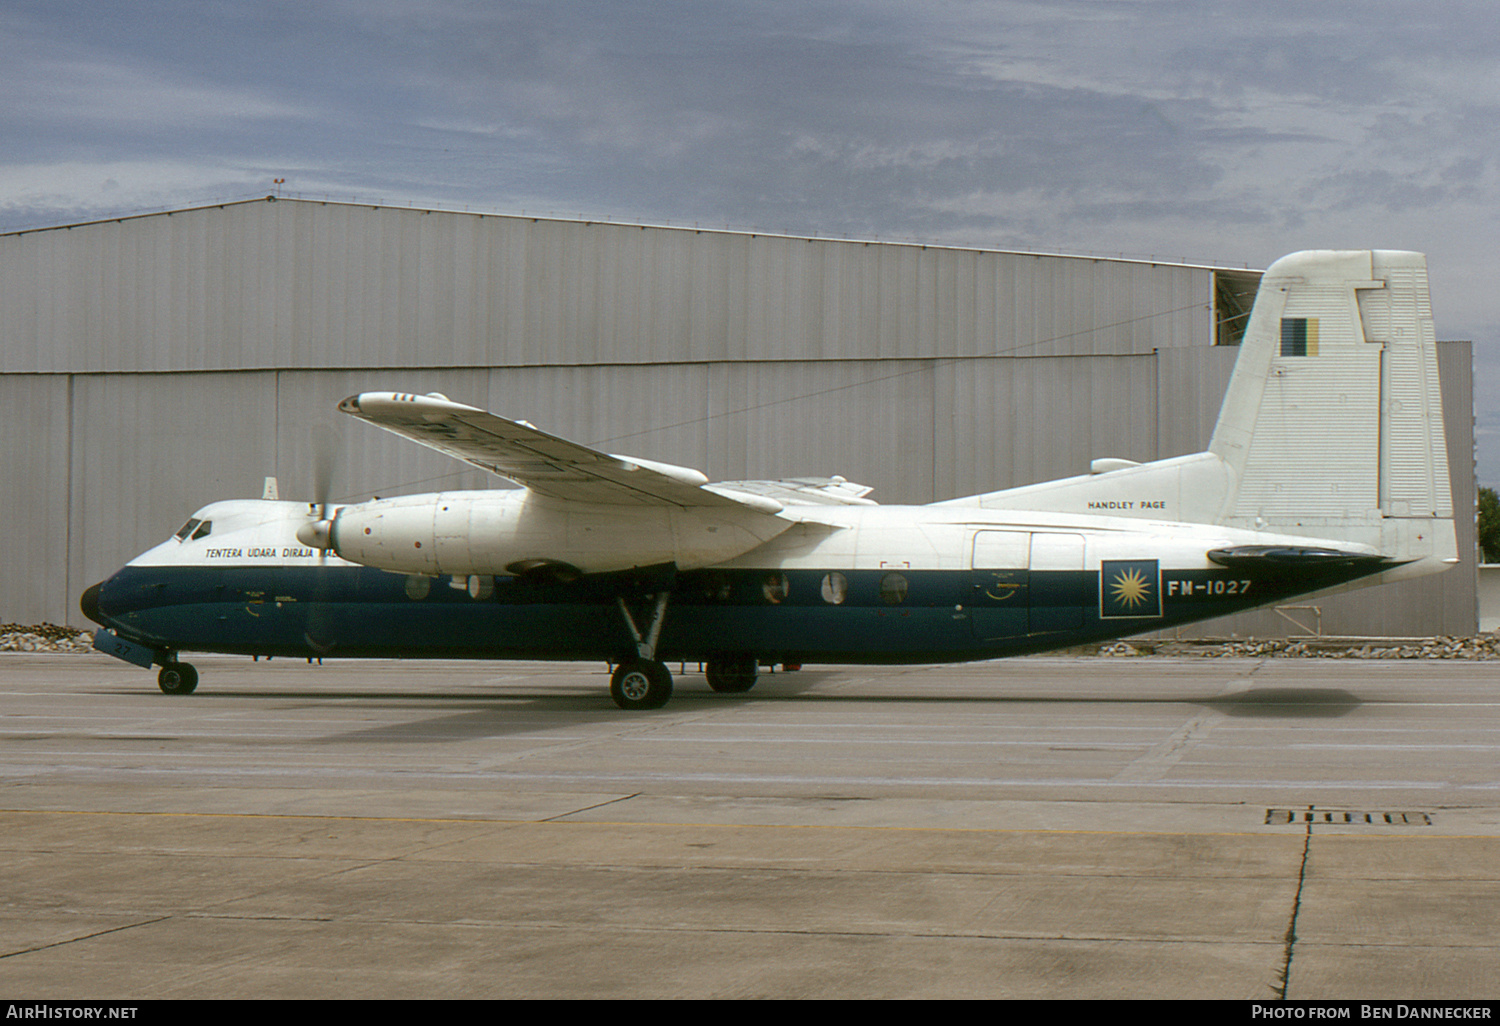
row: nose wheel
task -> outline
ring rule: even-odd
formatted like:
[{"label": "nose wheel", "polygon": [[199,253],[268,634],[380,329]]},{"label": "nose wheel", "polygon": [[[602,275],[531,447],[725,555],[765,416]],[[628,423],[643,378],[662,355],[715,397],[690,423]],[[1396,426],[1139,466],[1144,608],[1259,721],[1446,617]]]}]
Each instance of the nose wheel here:
[{"label": "nose wheel", "polygon": [[192,694],[198,683],[198,674],[195,668],[190,664],[173,661],[163,664],[158,676],[158,684],[161,691],[170,695],[181,695]]},{"label": "nose wheel", "polygon": [[612,674],[610,691],[612,698],[618,707],[625,710],[637,710],[656,709],[665,705],[672,695],[673,685],[670,672],[662,662],[651,660],[632,660],[620,664]]}]

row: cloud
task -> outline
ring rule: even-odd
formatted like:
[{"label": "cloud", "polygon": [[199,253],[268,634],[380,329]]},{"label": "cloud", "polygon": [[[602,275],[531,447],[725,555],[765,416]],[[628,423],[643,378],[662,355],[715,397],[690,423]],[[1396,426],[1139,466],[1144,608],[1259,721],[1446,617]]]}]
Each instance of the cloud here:
[{"label": "cloud", "polygon": [[[1046,0],[916,5],[902,0],[672,0],[633,5],[610,0],[342,0],[245,4],[151,0],[83,4],[14,0],[0,10],[0,85],[9,100],[0,113],[0,228],[262,194],[276,176],[300,194],[843,235],[1264,265],[1291,249],[1332,246],[1406,247],[1430,253],[1440,333],[1490,337],[1500,331],[1500,304],[1490,298],[1500,263],[1491,246],[1500,204],[1500,78],[1491,53],[1500,7],[1486,2],[1308,4],[1291,0]],[[1481,372],[1481,399],[1500,408],[1500,369]]]},{"label": "cloud", "polygon": [[221,124],[227,120],[297,119],[308,115],[305,110],[252,89],[225,87],[147,68],[136,67],[99,60],[47,59],[12,66],[0,81],[8,100],[0,122],[14,130],[68,123],[74,130],[147,131],[182,130]]},{"label": "cloud", "polygon": [[244,171],[195,162],[123,161],[75,161],[0,165],[0,222],[11,228],[34,227],[94,219],[107,213],[119,215],[222,198],[254,189],[254,178]]}]

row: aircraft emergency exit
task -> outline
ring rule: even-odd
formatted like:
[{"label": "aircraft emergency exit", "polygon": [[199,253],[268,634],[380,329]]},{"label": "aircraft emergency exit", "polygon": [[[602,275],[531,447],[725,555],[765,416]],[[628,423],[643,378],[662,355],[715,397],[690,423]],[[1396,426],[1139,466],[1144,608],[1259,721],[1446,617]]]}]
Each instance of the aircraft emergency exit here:
[{"label": "aircraft emergency exit", "polygon": [[334,505],[261,499],[218,501],[194,513],[181,530],[82,595],[82,610],[100,625],[95,647],[144,667],[158,665],[162,691],[192,693],[198,673],[179,657],[185,651],[313,657],[596,659],[614,664],[610,694],[625,709],[659,708],[673,692],[666,661],[702,661],[714,691],[746,692],[762,666],[789,663],[908,663],[974,660],[1060,648],[1211,618],[1305,594],[1440,572],[1458,561],[1425,257],[1396,251],[1313,251],[1286,256],[1265,272],[1208,451],[1150,463],[1101,458],[1082,476],[917,506],[883,506],[843,478],[711,483],[696,470],[593,450],[436,394],[365,393],[342,400],[339,410],[522,485],[521,489],[445,492]]}]

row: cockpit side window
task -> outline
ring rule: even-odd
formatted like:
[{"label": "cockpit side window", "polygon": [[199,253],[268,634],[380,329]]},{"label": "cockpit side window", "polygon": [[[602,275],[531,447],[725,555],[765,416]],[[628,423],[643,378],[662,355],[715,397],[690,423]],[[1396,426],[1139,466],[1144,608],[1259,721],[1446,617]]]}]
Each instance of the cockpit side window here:
[{"label": "cockpit side window", "polygon": [[212,521],[202,521],[197,529],[191,535],[191,540],[197,540],[210,534],[212,527]]},{"label": "cockpit side window", "polygon": [[173,535],[178,541],[186,541],[192,533],[202,522],[196,519],[190,519]]}]

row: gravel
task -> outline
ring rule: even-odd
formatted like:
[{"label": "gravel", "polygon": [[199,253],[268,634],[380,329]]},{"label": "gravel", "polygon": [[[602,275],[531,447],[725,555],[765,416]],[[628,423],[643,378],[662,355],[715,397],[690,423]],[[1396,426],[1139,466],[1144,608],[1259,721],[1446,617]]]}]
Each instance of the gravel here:
[{"label": "gravel", "polygon": [[48,652],[77,653],[93,651],[91,631],[46,623],[34,625],[6,623],[0,625],[0,652]]},{"label": "gravel", "polygon": [[1187,641],[1134,639],[1100,646],[1097,655],[1109,657],[1154,656],[1189,656],[1207,658],[1294,658],[1500,660],[1500,635],[1481,634],[1470,637],[1383,638],[1307,637],[1281,639],[1202,639]]}]

